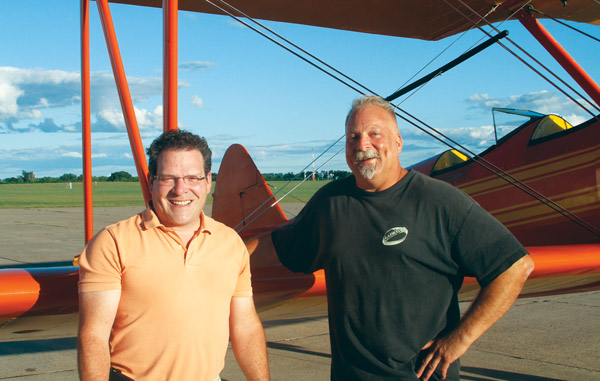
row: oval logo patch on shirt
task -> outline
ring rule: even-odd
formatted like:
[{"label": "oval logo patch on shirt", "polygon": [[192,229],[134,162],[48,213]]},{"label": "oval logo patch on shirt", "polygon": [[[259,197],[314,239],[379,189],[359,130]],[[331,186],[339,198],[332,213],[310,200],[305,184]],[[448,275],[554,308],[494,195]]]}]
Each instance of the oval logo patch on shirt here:
[{"label": "oval logo patch on shirt", "polygon": [[390,229],[384,234],[382,242],[384,246],[389,246],[396,245],[402,242],[407,238],[408,232],[407,228],[403,227],[395,227]]}]

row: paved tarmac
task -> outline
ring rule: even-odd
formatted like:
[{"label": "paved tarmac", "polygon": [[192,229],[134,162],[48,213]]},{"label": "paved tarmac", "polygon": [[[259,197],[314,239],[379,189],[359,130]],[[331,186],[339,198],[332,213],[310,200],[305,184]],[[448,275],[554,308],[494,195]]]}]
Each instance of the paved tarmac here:
[{"label": "paved tarmac", "polygon": [[[472,346],[462,359],[461,380],[600,380],[600,291],[586,293],[524,299],[519,299],[507,314]],[[14,267],[42,262],[67,263],[83,248],[83,223],[81,208],[56,209],[0,210],[0,267]],[[308,318],[267,321],[265,325],[272,376],[273,380],[328,380],[330,359],[327,318],[319,308]],[[0,380],[77,380],[75,337],[58,339],[0,343]],[[138,212],[142,207],[95,208],[94,230]],[[226,365],[221,375],[224,380],[244,380],[230,349],[226,357]],[[301,205],[283,204],[284,212],[294,215]]]}]

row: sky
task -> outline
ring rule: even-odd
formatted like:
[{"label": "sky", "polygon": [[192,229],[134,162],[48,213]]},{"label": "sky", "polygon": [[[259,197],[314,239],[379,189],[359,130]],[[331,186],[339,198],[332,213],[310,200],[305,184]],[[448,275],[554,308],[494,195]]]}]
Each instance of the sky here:
[{"label": "sky", "polygon": [[[217,172],[226,148],[235,143],[244,145],[262,172],[297,172],[311,168],[312,157],[318,157],[314,167],[321,170],[347,169],[343,153],[331,156],[343,148],[344,118],[357,92],[326,75],[227,16],[179,12],[178,127],[205,137],[213,151],[213,172]],[[0,178],[17,177],[24,171],[33,171],[37,177],[82,173],[81,135],[79,5],[76,1],[0,0],[0,28],[3,36],[0,57]],[[509,107],[561,115],[574,125],[590,118],[588,114],[499,46],[493,46],[469,61],[437,78],[414,94],[398,100],[401,108],[475,152],[482,151],[494,142],[491,107]],[[441,57],[422,71],[423,75],[453,59],[480,41],[483,35],[479,30],[433,42],[265,21],[270,28],[383,97],[393,93],[443,51]],[[144,147],[162,132],[162,13],[160,9],[111,4],[111,11]],[[90,2],[90,23],[92,139],[92,172],[95,177],[123,170],[135,175],[135,168],[95,2]],[[600,67],[597,63],[599,44],[549,20],[541,20],[543,24],[595,80],[600,79]],[[404,166],[414,164],[448,148],[408,123],[399,120],[404,146],[400,159]],[[509,30],[509,37],[565,79],[564,72],[518,22],[509,21],[498,28]],[[569,23],[595,37],[600,38],[600,26]],[[496,124],[505,132],[514,126],[514,119],[496,117]]]}]

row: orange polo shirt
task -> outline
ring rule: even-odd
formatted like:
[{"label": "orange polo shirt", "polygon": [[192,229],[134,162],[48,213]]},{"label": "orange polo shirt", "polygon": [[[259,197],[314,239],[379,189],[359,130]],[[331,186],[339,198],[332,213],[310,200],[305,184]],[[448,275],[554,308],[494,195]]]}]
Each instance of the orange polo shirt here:
[{"label": "orange polo shirt", "polygon": [[202,214],[200,227],[186,247],[175,232],[161,224],[153,211],[147,209],[140,214],[105,228],[88,243],[79,260],[80,266],[79,292],[88,292],[121,289],[121,298],[110,338],[111,365],[136,380],[213,380],[222,370],[229,337],[229,317],[231,297],[252,297],[249,255],[243,242],[232,229]]}]

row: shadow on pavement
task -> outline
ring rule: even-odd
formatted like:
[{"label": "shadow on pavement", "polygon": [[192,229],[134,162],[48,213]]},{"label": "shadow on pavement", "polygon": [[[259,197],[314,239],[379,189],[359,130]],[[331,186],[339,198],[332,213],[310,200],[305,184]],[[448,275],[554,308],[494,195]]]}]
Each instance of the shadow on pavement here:
[{"label": "shadow on pavement", "polygon": [[489,379],[498,380],[509,380],[532,381],[558,381],[559,379],[535,376],[519,373],[498,370],[465,366],[461,366],[461,373],[460,378],[461,380],[478,381],[491,380]]}]

